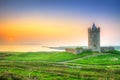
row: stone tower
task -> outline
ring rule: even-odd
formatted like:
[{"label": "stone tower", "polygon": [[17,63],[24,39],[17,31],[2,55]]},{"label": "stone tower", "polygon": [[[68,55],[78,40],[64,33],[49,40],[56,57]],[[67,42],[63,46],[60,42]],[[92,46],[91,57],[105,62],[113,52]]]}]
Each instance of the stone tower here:
[{"label": "stone tower", "polygon": [[100,29],[101,28],[97,27],[96,26],[93,22],[92,28],[90,28],[92,27],[88,28],[88,48],[92,50],[93,51],[101,52],[100,51]]}]

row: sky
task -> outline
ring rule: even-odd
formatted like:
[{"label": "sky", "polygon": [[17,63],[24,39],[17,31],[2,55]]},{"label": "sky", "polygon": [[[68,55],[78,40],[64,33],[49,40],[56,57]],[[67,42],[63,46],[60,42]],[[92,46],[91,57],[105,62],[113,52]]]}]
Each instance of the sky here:
[{"label": "sky", "polygon": [[101,40],[101,45],[103,46],[107,46],[120,45],[120,35],[119,37],[120,31],[120,0],[0,0],[0,45],[12,45],[10,44],[17,45],[33,45],[54,46],[87,46],[88,44],[88,28],[92,26],[93,23],[95,23],[97,27],[101,27],[101,34],[100,32]]}]

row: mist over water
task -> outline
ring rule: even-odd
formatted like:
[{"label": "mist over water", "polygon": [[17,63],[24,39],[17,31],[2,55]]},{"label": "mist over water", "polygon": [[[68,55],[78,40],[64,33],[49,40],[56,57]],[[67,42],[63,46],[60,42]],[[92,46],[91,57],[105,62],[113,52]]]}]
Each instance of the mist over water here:
[{"label": "mist over water", "polygon": [[12,52],[33,52],[46,51],[60,51],[62,50],[53,49],[39,45],[0,45],[0,52],[7,52],[5,51]]}]

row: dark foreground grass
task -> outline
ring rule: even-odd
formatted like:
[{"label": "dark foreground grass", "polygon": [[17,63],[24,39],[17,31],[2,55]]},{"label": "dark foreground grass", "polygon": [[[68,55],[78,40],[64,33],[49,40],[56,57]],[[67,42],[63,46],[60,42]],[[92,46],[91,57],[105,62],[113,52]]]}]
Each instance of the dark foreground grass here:
[{"label": "dark foreground grass", "polygon": [[[87,52],[81,54],[75,55],[70,53],[64,52],[26,52],[22,53],[18,52],[8,52],[4,53],[0,53],[0,80],[120,80],[120,58],[119,52],[118,51],[115,55],[114,52],[110,53],[108,53],[105,55],[97,55],[101,53],[97,53]],[[61,63],[63,61],[70,61],[68,60],[72,60],[73,64]],[[83,59],[78,59],[76,58],[81,58]],[[96,55],[97,56],[92,56],[92,55]],[[89,58],[85,57],[88,56],[89,56]],[[76,64],[80,63],[79,64],[79,65]],[[78,60],[73,60],[76,59]],[[81,64],[82,62],[82,66]],[[116,64],[118,65],[115,65]]]},{"label": "dark foreground grass", "polygon": [[[106,79],[108,80],[112,79],[119,80],[120,78],[119,73],[120,75],[120,69],[118,68],[111,68],[113,69],[107,68],[103,68],[105,69],[91,67],[75,68],[70,68],[69,66],[59,65],[59,66],[56,64],[47,63],[39,62],[0,62],[0,76],[1,74],[0,78],[8,78],[12,78],[12,80],[17,80],[15,79],[22,80],[96,80],[100,79],[102,80]],[[6,80],[8,79],[4,79]]]}]

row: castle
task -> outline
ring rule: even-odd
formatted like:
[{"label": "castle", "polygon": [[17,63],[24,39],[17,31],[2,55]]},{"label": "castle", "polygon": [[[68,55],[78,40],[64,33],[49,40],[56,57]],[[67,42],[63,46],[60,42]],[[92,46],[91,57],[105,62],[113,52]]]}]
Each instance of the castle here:
[{"label": "castle", "polygon": [[101,52],[100,51],[100,28],[99,27],[97,28],[93,22],[92,29],[90,26],[88,29],[88,48],[92,50],[93,51]]},{"label": "castle", "polygon": [[82,52],[90,50],[94,52],[106,52],[112,50],[114,50],[114,47],[100,47],[100,27],[96,27],[95,23],[93,23],[92,27],[89,27],[88,30],[88,49],[76,48],[66,48],[65,51],[68,52],[76,54],[82,53]]}]

